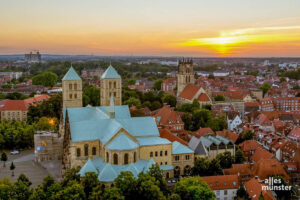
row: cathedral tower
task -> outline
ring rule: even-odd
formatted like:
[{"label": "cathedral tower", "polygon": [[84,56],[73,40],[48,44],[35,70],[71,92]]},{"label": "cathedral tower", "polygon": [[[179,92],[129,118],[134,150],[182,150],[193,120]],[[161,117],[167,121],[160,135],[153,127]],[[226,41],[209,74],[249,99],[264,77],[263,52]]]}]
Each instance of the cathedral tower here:
[{"label": "cathedral tower", "polygon": [[100,105],[103,106],[109,106],[110,104],[111,97],[113,96],[114,105],[119,106],[117,105],[122,105],[122,92],[121,77],[114,68],[110,65],[106,70],[101,77],[100,94]]},{"label": "cathedral tower", "polygon": [[76,72],[72,66],[71,66],[69,70],[63,78],[62,81],[63,101],[63,108],[82,107],[82,81],[80,77]]},{"label": "cathedral tower", "polygon": [[194,84],[195,80],[194,79],[193,65],[193,61],[191,60],[186,60],[182,59],[184,60],[179,60],[178,70],[177,79],[177,96],[179,96],[179,95],[185,87],[186,85],[190,84]]}]

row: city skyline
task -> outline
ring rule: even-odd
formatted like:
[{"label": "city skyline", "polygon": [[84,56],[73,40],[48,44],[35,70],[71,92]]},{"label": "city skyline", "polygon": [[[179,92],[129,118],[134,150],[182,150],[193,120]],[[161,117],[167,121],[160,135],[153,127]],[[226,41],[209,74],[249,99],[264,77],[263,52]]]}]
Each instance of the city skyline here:
[{"label": "city skyline", "polygon": [[31,0],[19,2],[15,0],[9,1],[0,1],[0,25],[2,29],[0,36],[0,54],[13,54],[22,53],[37,49],[46,54],[89,54],[113,56],[117,55],[124,56],[128,55],[143,56],[186,56],[209,57],[267,57],[271,56],[290,57],[299,57],[300,47],[300,2],[295,0],[283,1],[275,1],[267,0],[262,2],[257,0],[253,1],[244,1],[242,5],[238,0],[222,1],[174,1],[169,0],[161,1],[144,1],[130,0],[125,2],[120,0],[112,1],[96,1],[92,0],[84,2],[80,1],[41,1]]}]

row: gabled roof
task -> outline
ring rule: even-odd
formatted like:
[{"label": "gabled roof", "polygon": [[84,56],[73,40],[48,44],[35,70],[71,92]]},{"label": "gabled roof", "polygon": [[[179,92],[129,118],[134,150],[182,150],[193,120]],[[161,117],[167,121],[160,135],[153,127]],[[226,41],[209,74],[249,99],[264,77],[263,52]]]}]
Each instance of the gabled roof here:
[{"label": "gabled roof", "polygon": [[104,79],[118,79],[122,78],[120,76],[114,68],[110,65],[102,75],[101,78]]},{"label": "gabled roof", "polygon": [[275,198],[270,190],[262,190],[263,187],[261,187],[266,185],[264,183],[260,183],[260,180],[257,178],[252,178],[252,179],[245,183],[245,187],[249,195],[250,199],[254,200],[258,200],[260,198],[261,194],[265,200],[275,200]]},{"label": "gabled roof", "polygon": [[1,100],[0,103],[0,111],[13,111],[17,110],[26,111],[28,108],[24,100],[13,100],[7,99],[5,100]]},{"label": "gabled roof", "polygon": [[196,94],[200,88],[199,86],[192,84],[188,84],[179,95],[179,97],[186,99],[192,100],[192,99]]},{"label": "gabled roof", "polygon": [[107,149],[114,150],[129,150],[134,149],[138,147],[138,144],[130,138],[124,133],[121,133],[115,137],[112,141],[105,146]]},{"label": "gabled roof", "polygon": [[220,176],[215,176],[201,177],[208,185],[212,190],[220,190],[233,189],[237,189],[239,188],[239,184],[238,175],[222,175]]},{"label": "gabled roof", "polygon": [[251,157],[251,160],[255,162],[257,162],[263,159],[269,159],[273,157],[273,154],[262,148],[258,148],[255,152]]},{"label": "gabled roof", "polygon": [[210,98],[206,95],[208,94],[202,93],[198,96],[198,101],[203,102],[210,102]]},{"label": "gabled roof", "polygon": [[217,135],[224,137],[230,140],[234,143],[236,142],[239,136],[239,135],[228,130],[224,130],[222,131],[217,131],[216,134]]},{"label": "gabled roof", "polygon": [[172,142],[176,141],[181,143],[182,144],[187,146],[188,144],[188,143],[177,136],[171,133],[170,130],[165,128],[166,129],[159,129],[160,137],[167,139]]},{"label": "gabled roof", "polygon": [[193,153],[195,152],[188,147],[176,141],[172,143],[172,154],[188,154]]},{"label": "gabled roof", "polygon": [[257,141],[253,140],[247,140],[245,141],[240,144],[239,143],[239,148],[240,146],[241,150],[245,152],[246,151],[254,151],[258,148],[263,148]]},{"label": "gabled roof", "polygon": [[179,114],[167,105],[165,105],[160,109],[158,110],[154,116],[156,120],[159,124],[165,125],[174,124],[183,124],[183,122]]},{"label": "gabled roof", "polygon": [[65,75],[62,80],[64,81],[75,80],[81,80],[80,76],[79,76],[72,66],[71,66],[67,73]]},{"label": "gabled roof", "polygon": [[189,142],[189,148],[190,148],[198,155],[205,155],[205,156],[207,155],[207,151],[200,139],[199,139],[194,136],[193,136]]}]

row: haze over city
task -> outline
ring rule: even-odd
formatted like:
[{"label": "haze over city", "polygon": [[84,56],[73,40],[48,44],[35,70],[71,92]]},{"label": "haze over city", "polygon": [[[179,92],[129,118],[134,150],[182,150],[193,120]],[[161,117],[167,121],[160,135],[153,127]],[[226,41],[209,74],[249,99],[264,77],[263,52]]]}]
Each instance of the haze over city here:
[{"label": "haze over city", "polygon": [[300,50],[300,1],[296,0],[255,0],[249,1],[229,0],[225,1],[217,0],[206,1],[192,0],[187,1],[173,0],[158,1],[132,0],[125,1],[119,0],[110,1],[96,0],[91,0],[83,2],[78,0],[46,0],[42,1],[34,0],[20,1],[12,0],[8,1],[0,0],[0,25],[2,30],[0,34],[0,54],[18,54],[37,49],[46,54],[69,54],[104,55],[111,56],[116,55],[157,56],[238,57],[266,57],[270,56],[291,57],[298,57]]}]

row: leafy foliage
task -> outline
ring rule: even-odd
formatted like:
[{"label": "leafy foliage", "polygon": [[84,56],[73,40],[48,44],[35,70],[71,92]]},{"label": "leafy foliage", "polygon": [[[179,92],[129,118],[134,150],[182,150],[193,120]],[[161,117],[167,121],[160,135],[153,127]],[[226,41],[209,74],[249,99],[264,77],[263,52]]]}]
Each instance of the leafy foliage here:
[{"label": "leafy foliage", "polygon": [[223,174],[219,159],[214,158],[216,159],[209,160],[206,158],[200,158],[196,160],[193,168],[192,169],[192,174],[196,176],[198,175],[201,176],[208,176],[217,175],[221,175]]},{"label": "leafy foliage", "polygon": [[225,101],[225,97],[224,96],[219,94],[220,95],[216,95],[214,98],[215,101]]},{"label": "leafy foliage", "polygon": [[100,104],[100,89],[96,88],[91,85],[89,85],[84,88],[83,97],[83,106],[85,106],[89,104],[89,105],[94,106],[99,106]]},{"label": "leafy foliage", "polygon": [[43,72],[45,73],[39,74],[37,75],[32,78],[32,84],[35,85],[40,85],[53,87],[56,84],[58,76],[55,73],[51,72]]},{"label": "leafy foliage", "polygon": [[263,96],[266,94],[271,87],[272,86],[268,83],[265,83],[258,88],[262,90],[263,90]]}]

